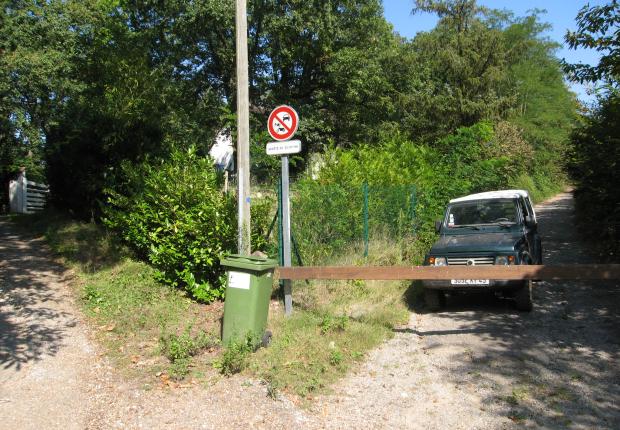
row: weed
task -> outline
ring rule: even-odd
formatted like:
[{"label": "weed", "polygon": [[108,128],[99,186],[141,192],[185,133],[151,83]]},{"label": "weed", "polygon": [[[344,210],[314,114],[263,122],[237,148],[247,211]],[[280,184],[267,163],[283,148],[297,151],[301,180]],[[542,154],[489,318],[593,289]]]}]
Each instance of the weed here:
[{"label": "weed", "polygon": [[175,359],[169,367],[169,372],[172,378],[176,380],[181,380],[185,378],[189,373],[189,368],[191,364],[191,358],[184,358],[182,359]]},{"label": "weed", "polygon": [[324,315],[320,323],[321,334],[325,334],[334,331],[345,331],[348,324],[348,320],[349,320],[348,316],[344,316],[334,317],[330,315]]},{"label": "weed", "polygon": [[521,423],[526,420],[527,416],[522,413],[512,411],[510,415],[507,417],[511,420],[516,423]]},{"label": "weed", "polygon": [[279,395],[280,387],[277,381],[276,381],[272,378],[274,377],[268,376],[265,381],[265,382],[267,386],[267,397],[268,397],[273,400],[277,400]]},{"label": "weed", "polygon": [[162,335],[159,340],[161,350],[164,354],[171,362],[170,371],[171,375],[177,379],[183,379],[189,372],[189,367],[191,364],[191,358],[203,349],[216,345],[217,341],[214,337],[202,331],[195,336],[191,336],[191,325],[189,325],[181,335],[172,334]]},{"label": "weed", "polygon": [[215,345],[217,342],[213,336],[201,331],[195,336],[191,336],[191,326],[189,325],[181,335],[171,334],[160,336],[160,345],[165,355],[172,361],[188,358],[195,355],[198,351]]},{"label": "weed", "polygon": [[329,361],[331,365],[336,366],[341,364],[344,358],[342,352],[336,349],[334,349],[330,352],[330,356]]},{"label": "weed", "polygon": [[562,387],[558,387],[549,393],[549,396],[556,399],[563,401],[573,401],[575,398],[574,394],[566,388]]},{"label": "weed", "polygon": [[572,373],[570,376],[571,381],[581,381],[583,380],[583,376],[581,374],[577,373]]},{"label": "weed", "polygon": [[506,398],[507,403],[511,405],[515,406],[519,404],[525,400],[530,396],[530,391],[528,387],[524,386],[518,386],[520,387],[515,387],[512,391],[511,395]]},{"label": "weed", "polygon": [[242,341],[231,342],[224,350],[219,359],[214,362],[213,366],[220,371],[223,375],[228,376],[241,372],[248,366],[248,356],[254,349],[255,341],[250,335]]},{"label": "weed", "polygon": [[87,302],[89,306],[94,307],[101,305],[104,300],[101,294],[94,285],[89,284],[84,287],[83,295],[83,299]]},{"label": "weed", "polygon": [[309,396],[308,395],[317,391],[324,386],[319,377],[315,376],[304,383],[302,385],[297,393],[303,397]]},{"label": "weed", "polygon": [[369,288],[367,286],[366,282],[362,280],[351,280],[350,283],[354,290],[354,292],[358,297],[362,298],[367,296],[370,292]]},{"label": "weed", "polygon": [[474,361],[474,356],[473,351],[471,348],[467,348],[464,350],[464,354],[469,361]]}]

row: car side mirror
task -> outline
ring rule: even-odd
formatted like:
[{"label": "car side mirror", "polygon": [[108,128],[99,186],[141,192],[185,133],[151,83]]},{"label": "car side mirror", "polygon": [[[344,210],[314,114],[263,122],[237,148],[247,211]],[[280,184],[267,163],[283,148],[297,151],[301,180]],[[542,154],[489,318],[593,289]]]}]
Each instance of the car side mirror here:
[{"label": "car side mirror", "polygon": [[525,215],[525,224],[529,227],[534,227],[536,225],[531,216],[527,215],[526,217]]},{"label": "car side mirror", "polygon": [[436,222],[435,220],[435,230],[438,234],[440,232],[442,224],[442,221],[437,220]]}]

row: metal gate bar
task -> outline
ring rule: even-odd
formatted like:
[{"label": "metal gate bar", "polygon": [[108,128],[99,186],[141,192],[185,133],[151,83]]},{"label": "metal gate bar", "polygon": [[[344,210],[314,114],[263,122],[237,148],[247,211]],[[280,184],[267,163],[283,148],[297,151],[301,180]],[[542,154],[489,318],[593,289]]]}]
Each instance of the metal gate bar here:
[{"label": "metal gate bar", "polygon": [[430,280],[473,279],[516,280],[524,279],[547,280],[603,280],[620,279],[620,264],[588,264],[576,265],[556,265],[552,266],[538,265],[492,266],[443,266],[439,267],[429,266],[368,266],[364,267],[350,266],[292,267],[281,267],[275,270],[280,279],[297,280],[315,279],[330,280]]}]

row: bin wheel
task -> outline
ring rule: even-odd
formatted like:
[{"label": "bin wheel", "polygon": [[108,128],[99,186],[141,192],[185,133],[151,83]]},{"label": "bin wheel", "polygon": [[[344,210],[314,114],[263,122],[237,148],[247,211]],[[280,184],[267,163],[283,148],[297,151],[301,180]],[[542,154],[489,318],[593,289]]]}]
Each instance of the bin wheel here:
[{"label": "bin wheel", "polygon": [[270,345],[272,337],[272,332],[268,330],[263,334],[261,341],[261,346],[266,348],[267,347]]}]

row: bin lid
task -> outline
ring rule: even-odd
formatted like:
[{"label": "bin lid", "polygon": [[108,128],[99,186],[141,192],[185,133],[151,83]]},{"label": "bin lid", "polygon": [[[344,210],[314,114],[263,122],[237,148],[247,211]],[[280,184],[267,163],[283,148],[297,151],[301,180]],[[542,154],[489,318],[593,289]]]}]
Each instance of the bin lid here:
[{"label": "bin lid", "polygon": [[222,266],[256,271],[263,271],[272,269],[278,266],[278,264],[276,260],[255,256],[232,254],[222,259],[220,262]]}]

